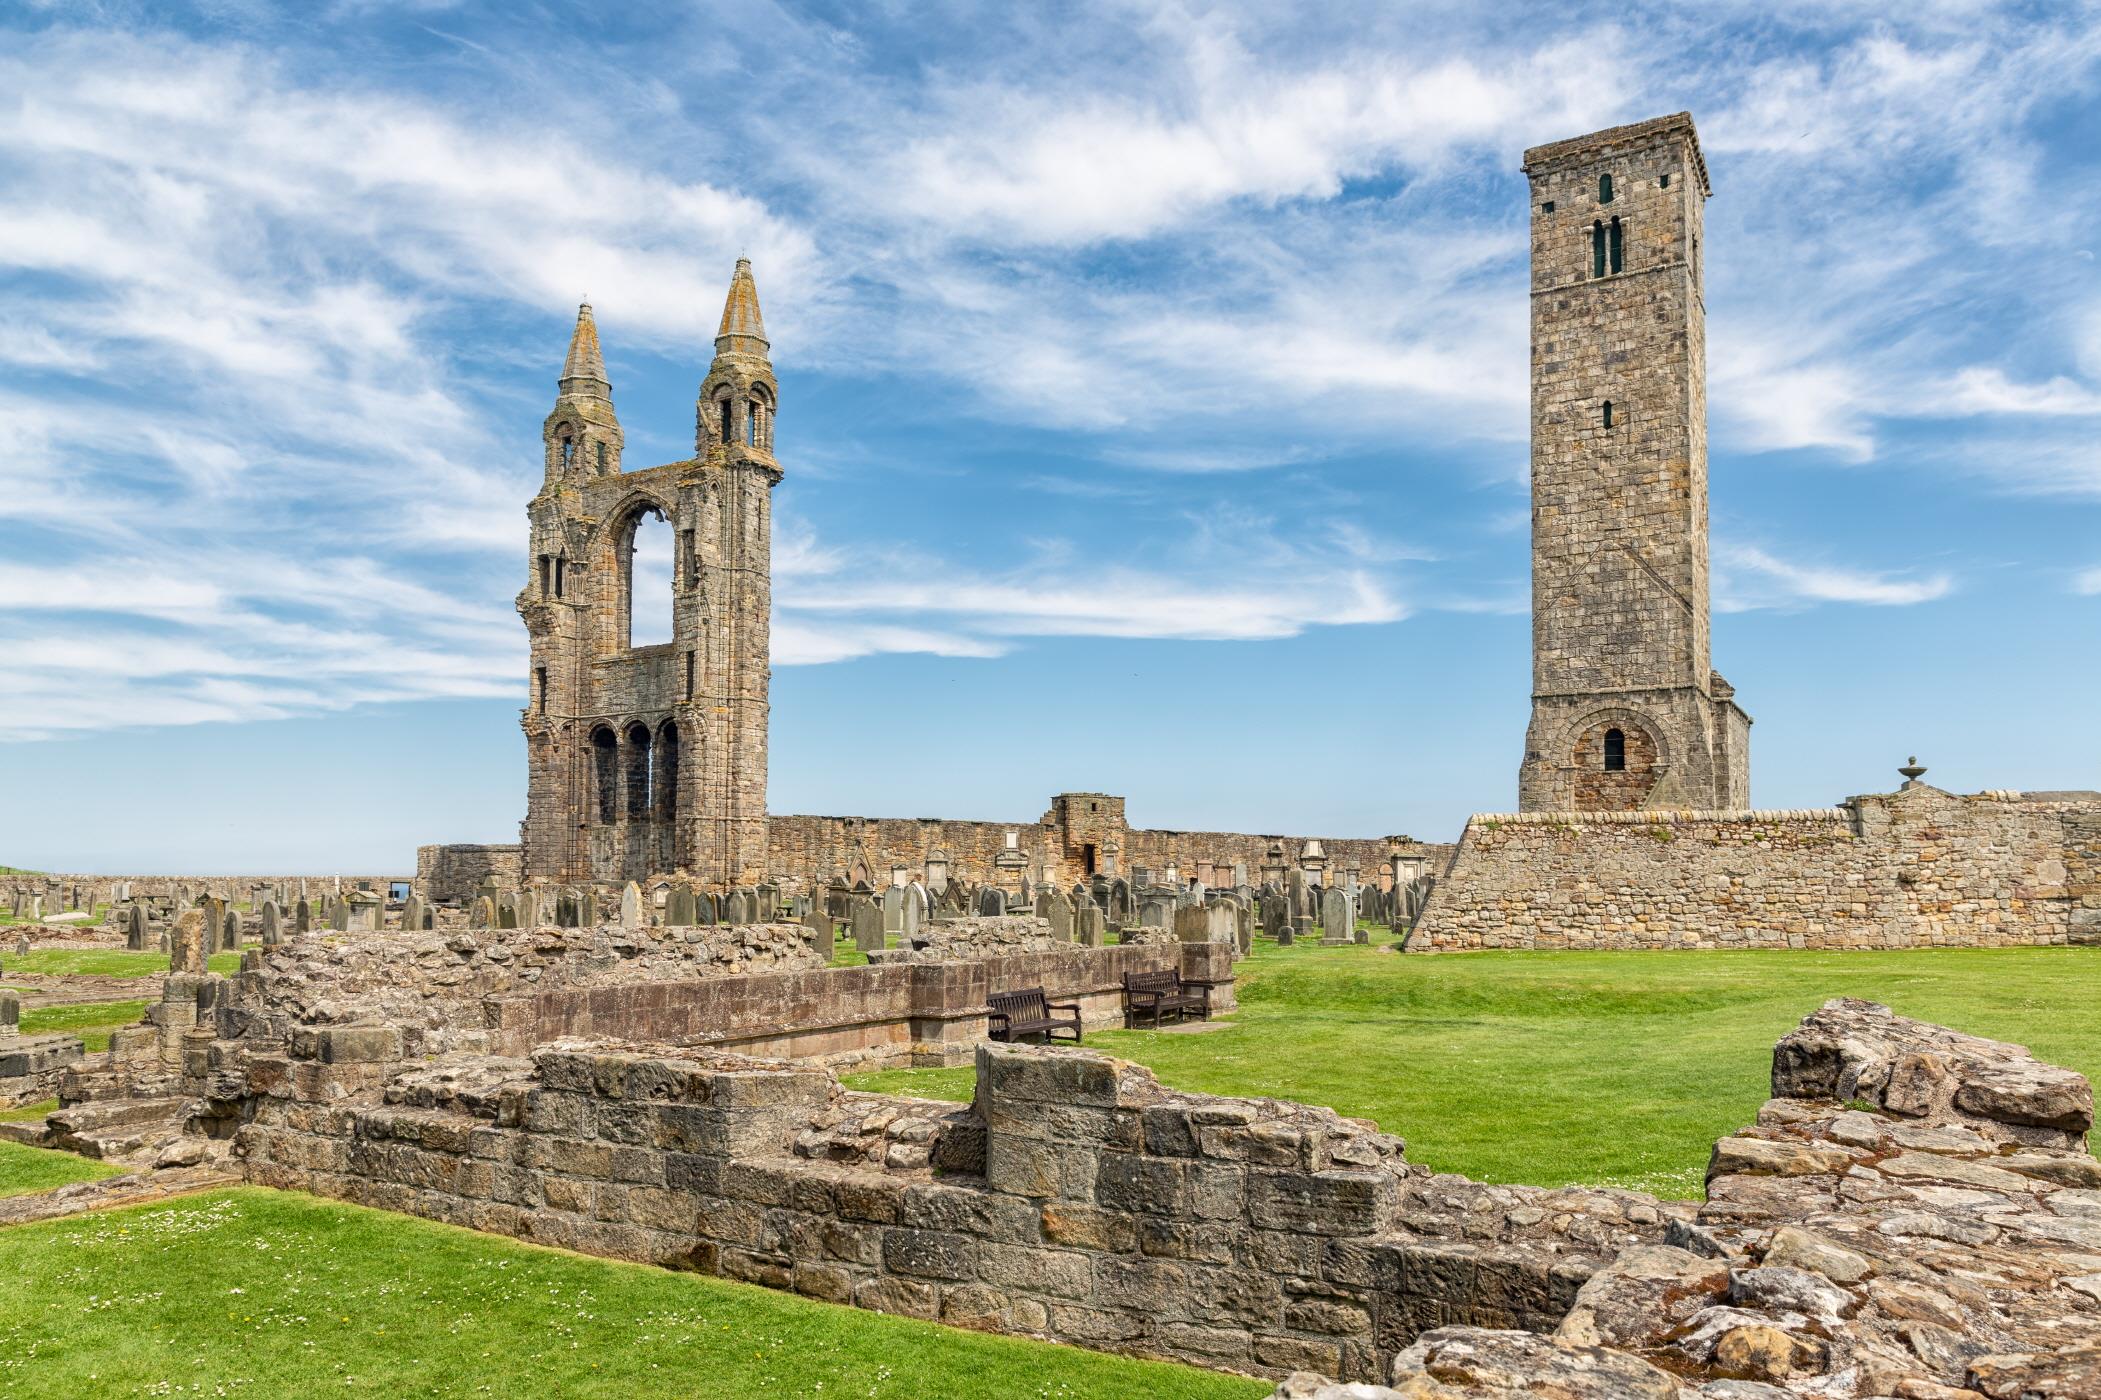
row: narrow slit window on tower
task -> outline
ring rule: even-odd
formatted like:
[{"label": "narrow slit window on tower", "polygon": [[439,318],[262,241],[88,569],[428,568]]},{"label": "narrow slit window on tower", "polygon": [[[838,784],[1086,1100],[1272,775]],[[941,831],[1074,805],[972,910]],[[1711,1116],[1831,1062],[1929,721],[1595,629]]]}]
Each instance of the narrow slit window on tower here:
[{"label": "narrow slit window on tower", "polygon": [[694,698],[695,664],[694,653],[690,650],[684,653],[684,699],[689,702]]},{"label": "narrow slit window on tower", "polygon": [[760,409],[756,400],[747,405],[744,428],[744,437],[747,445],[757,446],[758,442],[757,432]]},{"label": "narrow slit window on tower", "polygon": [[1612,402],[1608,400],[1603,402],[1602,409],[1602,427],[1609,429],[1614,426],[1614,414]]},{"label": "narrow slit window on tower", "polygon": [[566,560],[558,556],[553,559],[553,596],[558,599],[565,597],[565,584]]},{"label": "narrow slit window on tower", "polygon": [[720,428],[720,437],[724,443],[732,442],[732,417],[731,402],[727,397],[718,401]]},{"label": "narrow slit window on tower", "polygon": [[543,713],[546,709],[547,689],[547,668],[538,666],[535,670],[535,710]]},{"label": "narrow slit window on tower", "polygon": [[574,443],[572,438],[565,434],[560,441],[560,463],[565,470],[571,465],[574,453]]},{"label": "narrow slit window on tower", "polygon": [[1604,770],[1610,772],[1624,771],[1626,767],[1625,752],[1625,736],[1619,728],[1608,729],[1604,737]]},{"label": "narrow slit window on tower", "polygon": [[1670,174],[1666,172],[1661,175],[1659,179],[1659,188],[1668,188],[1670,184]]},{"label": "narrow slit window on tower", "polygon": [[1623,271],[1623,231],[1621,219],[1616,215],[1610,223],[1609,234],[1609,259],[1610,271],[1615,274]]},{"label": "narrow slit window on tower", "polygon": [[542,597],[552,597],[552,577],[551,556],[542,553],[539,557],[539,589]]},{"label": "narrow slit window on tower", "polygon": [[1613,180],[1609,173],[1600,175],[1599,181],[1598,198],[1600,203],[1611,203],[1614,198]]},{"label": "narrow slit window on tower", "polygon": [[600,441],[595,444],[596,460],[596,467],[601,474],[607,470],[607,443]]},{"label": "narrow slit window on tower", "polygon": [[1603,221],[1594,221],[1592,231],[1593,277],[1603,277],[1606,273],[1607,263],[1606,236]]}]

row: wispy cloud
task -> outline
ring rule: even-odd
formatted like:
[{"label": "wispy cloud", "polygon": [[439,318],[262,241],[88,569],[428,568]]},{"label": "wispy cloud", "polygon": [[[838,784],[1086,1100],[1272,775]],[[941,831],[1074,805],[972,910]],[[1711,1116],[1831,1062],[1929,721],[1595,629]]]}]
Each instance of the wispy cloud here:
[{"label": "wispy cloud", "polygon": [[1876,606],[1908,606],[1942,599],[1955,589],[1955,579],[1944,572],[1917,577],[1825,564],[1788,562],[1759,547],[1727,544],[1716,548],[1715,607],[1728,613],[1770,607],[1798,607],[1818,603],[1843,603]]}]

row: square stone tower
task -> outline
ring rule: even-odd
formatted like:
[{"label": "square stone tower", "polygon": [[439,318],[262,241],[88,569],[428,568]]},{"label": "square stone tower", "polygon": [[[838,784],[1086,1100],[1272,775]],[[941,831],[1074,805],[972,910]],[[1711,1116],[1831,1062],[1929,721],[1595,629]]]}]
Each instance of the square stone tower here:
[{"label": "square stone tower", "polygon": [[[528,813],[521,827],[523,875],[566,882],[614,884],[684,870],[714,889],[759,882],[765,876],[770,599],[770,497],[783,475],[772,454],[777,389],[749,262],[738,261],[696,412],[696,454],[689,460],[624,472],[622,437],[590,306],[581,307],[554,409],[544,423],[545,480],[531,507],[530,579],[516,601],[532,642],[529,704],[522,717],[529,762]],[[674,544],[671,642],[633,646],[635,532],[651,516],[670,522]]]},{"label": "square stone tower", "polygon": [[1710,663],[1707,460],[1701,236],[1708,177],[1691,117],[1681,113],[1530,149],[1523,162],[1531,193],[1531,443],[1534,679],[1532,712],[1520,776],[1520,807],[1528,812],[1747,807],[1749,718]]}]

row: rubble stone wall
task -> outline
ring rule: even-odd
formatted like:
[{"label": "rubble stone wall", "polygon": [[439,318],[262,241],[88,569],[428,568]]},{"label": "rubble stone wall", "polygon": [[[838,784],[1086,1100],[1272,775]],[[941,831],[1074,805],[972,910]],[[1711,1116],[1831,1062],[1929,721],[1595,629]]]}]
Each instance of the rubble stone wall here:
[{"label": "rubble stone wall", "polygon": [[2101,942],[2101,803],[2081,798],[2039,800],[2010,792],[1958,796],[1923,787],[1857,798],[1836,809],[1758,812],[1539,813],[1473,817],[1408,946],[1413,952],[1493,948],[1881,948]]}]

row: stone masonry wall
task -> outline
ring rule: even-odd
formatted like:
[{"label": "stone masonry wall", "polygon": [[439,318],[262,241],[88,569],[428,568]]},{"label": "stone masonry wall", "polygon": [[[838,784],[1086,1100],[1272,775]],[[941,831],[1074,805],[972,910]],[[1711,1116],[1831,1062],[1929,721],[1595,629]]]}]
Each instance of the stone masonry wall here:
[{"label": "stone masonry wall", "polygon": [[514,888],[522,883],[521,846],[513,845],[442,844],[418,846],[415,888],[427,901],[462,901],[474,898],[484,880],[493,878],[499,888]]},{"label": "stone masonry wall", "polygon": [[2101,801],[2033,801],[2008,792],[1957,797],[1922,785],[1892,795],[1859,797],[1836,809],[1720,813],[1680,812],[1475,816],[1408,945],[1411,950],[1744,947],[1871,948],[2101,942],[2101,860],[2096,857]]}]

